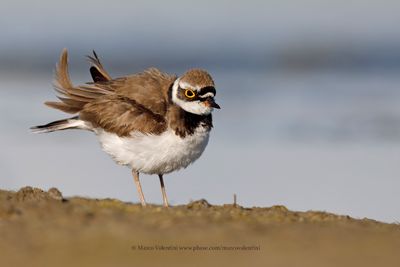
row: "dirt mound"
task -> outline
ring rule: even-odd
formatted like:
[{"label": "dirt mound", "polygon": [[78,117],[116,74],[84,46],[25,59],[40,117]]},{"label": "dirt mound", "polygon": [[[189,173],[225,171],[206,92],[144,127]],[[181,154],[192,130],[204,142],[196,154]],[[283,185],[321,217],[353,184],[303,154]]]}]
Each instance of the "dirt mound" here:
[{"label": "dirt mound", "polygon": [[245,208],[235,204],[230,204],[219,206],[210,204],[205,200],[194,201],[188,204],[166,208],[153,204],[143,209],[139,204],[126,203],[113,199],[63,198],[61,192],[55,188],[45,191],[36,188],[26,187],[16,192],[0,190],[0,266],[158,266],[178,266],[218,264],[225,266],[354,266],[400,266],[400,226],[395,224],[387,224],[368,219],[358,220],[350,217],[315,211],[301,212],[290,211],[283,206]]}]

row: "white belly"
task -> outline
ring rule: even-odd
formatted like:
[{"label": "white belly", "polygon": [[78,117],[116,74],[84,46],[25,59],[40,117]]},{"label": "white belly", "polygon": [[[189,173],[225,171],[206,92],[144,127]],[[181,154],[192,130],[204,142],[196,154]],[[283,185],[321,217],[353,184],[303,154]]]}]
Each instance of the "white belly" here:
[{"label": "white belly", "polygon": [[193,135],[187,135],[184,139],[176,135],[173,130],[168,130],[160,135],[150,135],[137,132],[132,132],[130,137],[120,137],[116,134],[110,133],[100,129],[95,130],[104,151],[111,155],[116,162],[122,165],[128,165],[133,169],[142,173],[153,174],[164,174],[186,167],[200,157],[202,153],[207,145],[209,138],[209,131],[202,127],[198,127]]}]

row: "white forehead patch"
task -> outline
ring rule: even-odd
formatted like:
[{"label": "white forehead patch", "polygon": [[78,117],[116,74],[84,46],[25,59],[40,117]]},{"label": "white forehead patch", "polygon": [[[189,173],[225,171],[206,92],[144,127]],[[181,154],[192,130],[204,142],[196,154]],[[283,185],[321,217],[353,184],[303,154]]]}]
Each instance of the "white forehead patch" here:
[{"label": "white forehead patch", "polygon": [[199,95],[200,98],[214,97],[215,96],[214,93],[210,92],[207,93],[203,95]]},{"label": "white forehead patch", "polygon": [[194,86],[188,83],[183,81],[180,81],[178,82],[181,88],[188,89],[193,89],[199,91],[201,89],[200,86],[196,85],[198,86]]}]

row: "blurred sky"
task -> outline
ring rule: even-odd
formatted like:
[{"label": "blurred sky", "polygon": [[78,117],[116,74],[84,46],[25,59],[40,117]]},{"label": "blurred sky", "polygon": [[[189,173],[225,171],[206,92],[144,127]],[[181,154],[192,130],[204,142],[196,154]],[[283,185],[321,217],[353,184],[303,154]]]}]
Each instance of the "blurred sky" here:
[{"label": "blurred sky", "polygon": [[[247,206],[266,206],[282,204],[296,210],[323,210],[360,217],[367,217],[391,222],[400,221],[399,143],[400,139],[400,66],[399,1],[286,1],[76,1],[4,1],[0,3],[0,121],[2,125],[0,132],[0,166],[3,172],[0,176],[0,188],[13,189],[28,185],[46,188],[57,186],[64,194],[117,198],[127,201],[138,201],[129,170],[116,165],[100,149],[92,133],[72,131],[43,135],[28,134],[28,127],[69,116],[42,106],[43,101],[55,98],[51,85],[54,66],[62,49],[69,48],[72,80],[77,84],[90,80],[85,56],[95,49],[112,76],[116,77],[139,71],[146,67],[155,66],[172,73],[180,74],[192,67],[205,67],[213,76],[217,85],[217,99],[223,108],[214,114],[215,125],[209,145],[201,159],[186,170],[168,175],[166,179],[167,192],[173,204],[185,203],[191,199],[206,198],[212,203],[229,203],[236,192],[240,204]],[[161,203],[157,177],[143,176],[144,192],[149,202]]]}]

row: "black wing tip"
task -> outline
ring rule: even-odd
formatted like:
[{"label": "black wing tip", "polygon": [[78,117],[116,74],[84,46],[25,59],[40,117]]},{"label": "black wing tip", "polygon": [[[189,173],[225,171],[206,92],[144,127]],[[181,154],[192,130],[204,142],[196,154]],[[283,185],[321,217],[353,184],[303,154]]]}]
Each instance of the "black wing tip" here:
[{"label": "black wing tip", "polygon": [[49,124],[43,125],[39,125],[30,127],[29,129],[32,130],[42,129],[46,128],[50,126],[52,126],[50,122]]},{"label": "black wing tip", "polygon": [[90,71],[92,78],[95,83],[100,82],[107,82],[108,80],[96,67],[92,66],[90,69]]},{"label": "black wing tip", "polygon": [[96,52],[94,51],[96,50],[92,50],[92,54],[94,55],[86,55],[86,59],[87,58],[92,61],[96,61],[100,62],[99,58]]},{"label": "black wing tip", "polygon": [[98,56],[94,49],[93,48],[92,52],[94,56],[97,60],[99,60]]},{"label": "black wing tip", "polygon": [[37,126],[33,126],[29,128],[30,132],[33,133],[37,134],[41,133],[45,133],[50,132],[48,128],[44,125],[39,125]]}]

